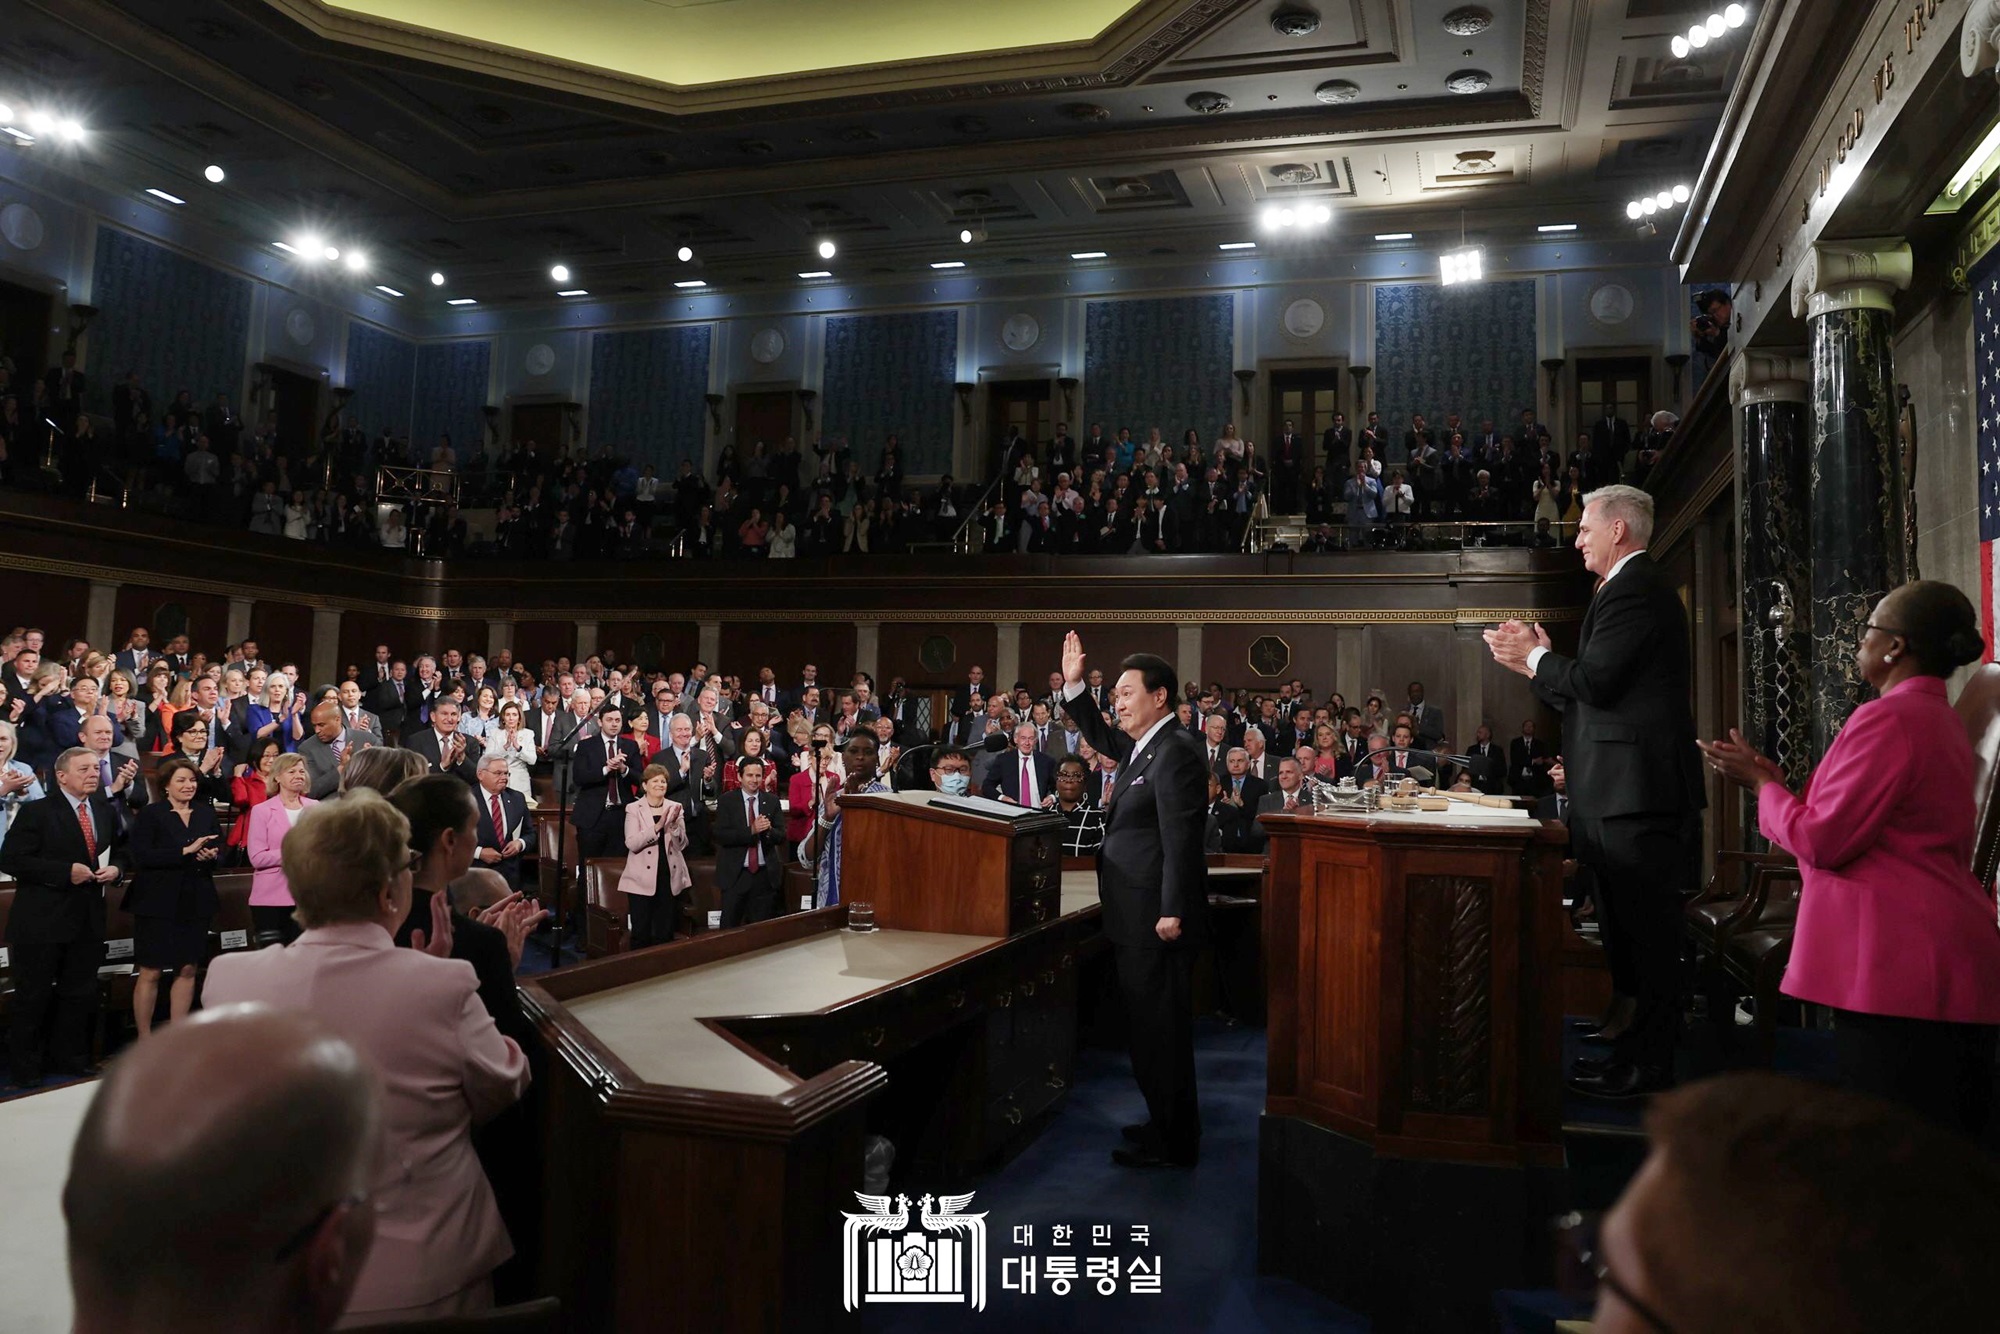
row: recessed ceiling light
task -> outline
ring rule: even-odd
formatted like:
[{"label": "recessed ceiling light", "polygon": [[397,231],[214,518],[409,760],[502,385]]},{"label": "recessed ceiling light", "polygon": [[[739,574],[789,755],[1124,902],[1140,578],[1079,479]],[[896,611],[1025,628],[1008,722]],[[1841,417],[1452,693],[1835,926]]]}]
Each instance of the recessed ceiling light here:
[{"label": "recessed ceiling light", "polygon": [[430,276],[430,281],[433,286],[444,286],[446,279],[443,273],[434,271]]},{"label": "recessed ceiling light", "polygon": [[1252,241],[1245,241],[1241,242],[1223,243],[1218,245],[1218,249],[1224,251],[1232,251],[1252,249],[1256,248],[1256,243]]},{"label": "recessed ceiling light", "polygon": [[218,165],[210,164],[204,170],[204,177],[210,184],[221,184],[225,178],[224,169]]},{"label": "recessed ceiling light", "polygon": [[674,287],[682,289],[696,289],[705,288],[708,284],[703,280],[682,280],[674,282]]},{"label": "recessed ceiling light", "polygon": [[184,205],[186,200],[158,188],[147,188],[146,193],[169,203],[177,205]]},{"label": "recessed ceiling light", "polygon": [[378,283],[374,289],[393,297],[403,297],[405,293],[392,287]]},{"label": "recessed ceiling light", "polygon": [[1082,252],[1072,252],[1069,257],[1074,260],[1090,260],[1107,258],[1107,252],[1101,251],[1086,251]]},{"label": "recessed ceiling light", "polygon": [[828,278],[832,276],[831,271],[821,270],[816,270],[812,271],[805,271],[799,272],[798,276],[803,279],[813,279]]},{"label": "recessed ceiling light", "polygon": [[679,261],[684,263],[692,260],[694,256],[694,252],[692,248],[683,244],[677,251],[677,257]]},{"label": "recessed ceiling light", "polygon": [[962,244],[970,244],[974,239],[974,233],[970,228],[960,230],[959,239]]},{"label": "recessed ceiling light", "polygon": [[468,306],[477,304],[476,299],[470,298],[455,298],[447,300],[447,304],[453,306]]},{"label": "recessed ceiling light", "polygon": [[930,267],[936,270],[959,269],[965,267],[964,261],[944,261],[942,262],[931,262]]},{"label": "recessed ceiling light", "polygon": [[820,241],[817,247],[817,253],[821,259],[829,260],[835,257],[837,250],[834,242],[829,239]]},{"label": "recessed ceiling light", "polygon": [[1564,223],[1560,224],[1548,224],[1538,225],[1537,231],[1544,234],[1555,233],[1564,233],[1576,231],[1579,225],[1572,223]]},{"label": "recessed ceiling light", "polygon": [[561,297],[572,297],[585,296],[589,294],[586,289],[570,289],[560,290],[555,294]]},{"label": "recessed ceiling light", "polygon": [[567,283],[570,279],[570,271],[565,265],[557,264],[550,269],[550,278],[557,283]]},{"label": "recessed ceiling light", "polygon": [[1373,239],[1379,242],[1402,241],[1413,239],[1413,233],[1406,232],[1376,233]]},{"label": "recessed ceiling light", "polygon": [[271,244],[276,248],[286,253],[294,255],[300,255],[301,251],[290,244],[283,241],[276,241]]}]

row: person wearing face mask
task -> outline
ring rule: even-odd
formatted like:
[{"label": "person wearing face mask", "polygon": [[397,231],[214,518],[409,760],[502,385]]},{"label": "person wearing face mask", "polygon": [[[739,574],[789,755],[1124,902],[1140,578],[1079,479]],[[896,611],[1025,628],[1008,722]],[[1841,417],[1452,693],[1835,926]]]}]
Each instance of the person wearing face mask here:
[{"label": "person wearing face mask", "polygon": [[1057,763],[1054,778],[1054,792],[1047,804],[1048,808],[1062,814],[1067,822],[1063,854],[1067,857],[1094,857],[1101,847],[1104,837],[1104,812],[1087,790],[1091,767],[1079,756],[1069,755]]},{"label": "person wearing face mask", "polygon": [[943,747],[936,752],[930,772],[932,786],[941,794],[952,796],[968,796],[971,784],[971,762],[966,753],[957,747]]}]

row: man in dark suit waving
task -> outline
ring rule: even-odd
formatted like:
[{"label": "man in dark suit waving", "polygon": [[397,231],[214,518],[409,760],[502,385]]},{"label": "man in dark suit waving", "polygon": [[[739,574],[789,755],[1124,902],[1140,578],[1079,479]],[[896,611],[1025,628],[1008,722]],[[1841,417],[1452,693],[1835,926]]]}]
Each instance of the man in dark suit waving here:
[{"label": "man in dark suit waving", "polygon": [[1085,655],[1078,635],[1069,633],[1063,647],[1064,706],[1092,748],[1115,757],[1120,771],[1104,800],[1108,810],[1097,864],[1104,934],[1114,948],[1119,985],[1128,1012],[1132,1065],[1151,1117],[1149,1124],[1124,1128],[1130,1146],[1113,1150],[1113,1161],[1126,1167],[1192,1166],[1198,1157],[1200,1130],[1193,1055],[1191,976],[1195,953],[1209,940],[1209,926],[1203,841],[1208,776],[1198,745],[1184,730],[1173,727],[1176,677],[1169,663],[1142,653],[1125,658],[1112,697],[1118,728],[1107,726],[1085,688]]},{"label": "man in dark suit waving", "polygon": [[19,882],[5,937],[12,952],[15,986],[11,1009],[10,1055],[13,1083],[25,1088],[37,1085],[46,1069],[62,1075],[86,1073],[89,1022],[97,1001],[97,970],[104,954],[105,888],[119,880],[124,839],[117,813],[100,792],[99,757],[85,748],[63,751],[54,764],[54,792],[21,807],[0,850],[0,868]]},{"label": "man in dark suit waving", "polygon": [[1634,1099],[1670,1086],[1678,1023],[1681,895],[1695,883],[1705,800],[1690,704],[1689,635],[1685,610],[1671,581],[1645,552],[1653,526],[1653,498],[1637,488],[1611,485],[1587,495],[1575,543],[1600,583],[1581,627],[1576,657],[1555,654],[1543,628],[1511,621],[1484,634],[1497,663],[1528,676],[1542,700],[1562,712],[1572,844],[1578,861],[1596,872],[1607,950],[1628,950],[1637,1005],[1629,1028],[1600,1035],[1613,1040],[1609,1058],[1580,1065],[1569,1085],[1575,1092],[1606,1099]]},{"label": "man in dark suit waving", "polygon": [[738,762],[739,791],[720,795],[714,821],[715,875],[722,897],[722,925],[728,928],[779,916],[783,866],[784,820],[776,794],[762,790],[768,767],[760,757],[750,757]]}]

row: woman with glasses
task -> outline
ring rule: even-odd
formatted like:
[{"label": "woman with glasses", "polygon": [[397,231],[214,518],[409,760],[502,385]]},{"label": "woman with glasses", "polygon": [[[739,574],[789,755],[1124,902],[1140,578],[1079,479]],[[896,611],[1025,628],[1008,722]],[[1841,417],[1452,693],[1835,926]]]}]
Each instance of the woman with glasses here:
[{"label": "woman with glasses", "polygon": [[276,738],[268,736],[251,741],[247,769],[229,780],[234,818],[228,833],[228,847],[239,849],[248,848],[253,811],[271,794],[276,760],[285,753]]},{"label": "woman with glasses", "polygon": [[1700,744],[1713,770],[1756,793],[1761,832],[1798,861],[1802,880],[1792,950],[1781,989],[1786,995],[1833,1009],[1840,1082],[1854,1090],[1905,1104],[1938,1123],[1980,1139],[1990,1114],[2000,1022],[2000,935],[1991,888],[1974,878],[1976,757],[1947,693],[1946,678],[1985,652],[1977,614],[1965,593],[1943,582],[1917,581],[1893,590],[1874,607],[1855,650],[1854,671],[1877,695],[1851,714],[1800,795],[1791,792],[1782,769],[1731,731],[1729,740]]},{"label": "woman with glasses", "polygon": [[391,938],[410,911],[414,864],[408,819],[379,795],[365,788],[311,808],[283,838],[282,865],[303,931],[291,947],[222,955],[209,967],[205,1003],[263,1002],[281,1008],[308,1008],[373,1061],[383,1079],[387,1160],[406,1165],[389,1188],[376,1194],[377,1237],[364,1262],[344,1319],[351,1325],[472,1314],[492,1307],[491,1272],[514,1251],[473,1145],[470,1131],[517,1101],[530,1082],[526,1056],[514,1041],[502,1035],[480,1000],[474,970],[449,955],[452,922],[439,897],[420,948],[397,949]]},{"label": "woman with glasses", "polygon": [[225,752],[221,746],[210,747],[209,727],[198,712],[191,708],[176,715],[172,724],[173,755],[188,760],[196,769],[197,799],[207,803],[229,803],[232,798],[230,780],[224,776]]}]

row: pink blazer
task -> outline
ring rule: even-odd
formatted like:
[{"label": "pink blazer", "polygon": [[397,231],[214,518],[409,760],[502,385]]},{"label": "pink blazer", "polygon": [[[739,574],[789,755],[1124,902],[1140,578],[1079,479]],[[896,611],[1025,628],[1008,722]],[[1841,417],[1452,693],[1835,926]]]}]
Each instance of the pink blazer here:
[{"label": "pink blazer", "polygon": [[1803,882],[1792,954],[1782,990],[1801,1000],[1872,1014],[1957,1022],[2000,1024],[2000,933],[1995,907],[1970,872],[1975,837],[1974,756],[1963,726],[1938,678],[1912,678],[1854,711],[1799,798],[1774,782],[1759,789],[1760,826],[1768,839],[1798,858]]},{"label": "pink blazer", "polygon": [[[248,815],[249,829],[246,847],[250,863],[254,871],[249,903],[253,906],[293,906],[294,902],[282,869],[280,852],[283,839],[292,826],[280,798],[272,797],[252,807]],[[301,797],[302,805],[308,809],[317,802],[312,798]]]},{"label": "pink blazer", "polygon": [[310,1011],[372,1059],[383,1079],[386,1140],[377,1198],[377,1237],[359,1276],[347,1315],[416,1306],[439,1300],[487,1276],[514,1251],[470,1139],[470,1129],[516,1101],[530,1082],[526,1058],[515,1042],[501,1034],[480,1001],[472,964],[394,947],[389,933],[376,923],[353,923],[307,930],[290,946],[219,956],[208,972],[204,1003],[258,1002]]},{"label": "pink blazer", "polygon": [[617,888],[625,894],[652,896],[656,893],[659,851],[656,844],[662,820],[667,826],[666,844],[672,893],[677,896],[692,886],[692,881],[683,853],[688,841],[684,810],[679,803],[670,799],[657,812],[645,799],[630,803],[626,810],[624,836],[628,854]]}]

